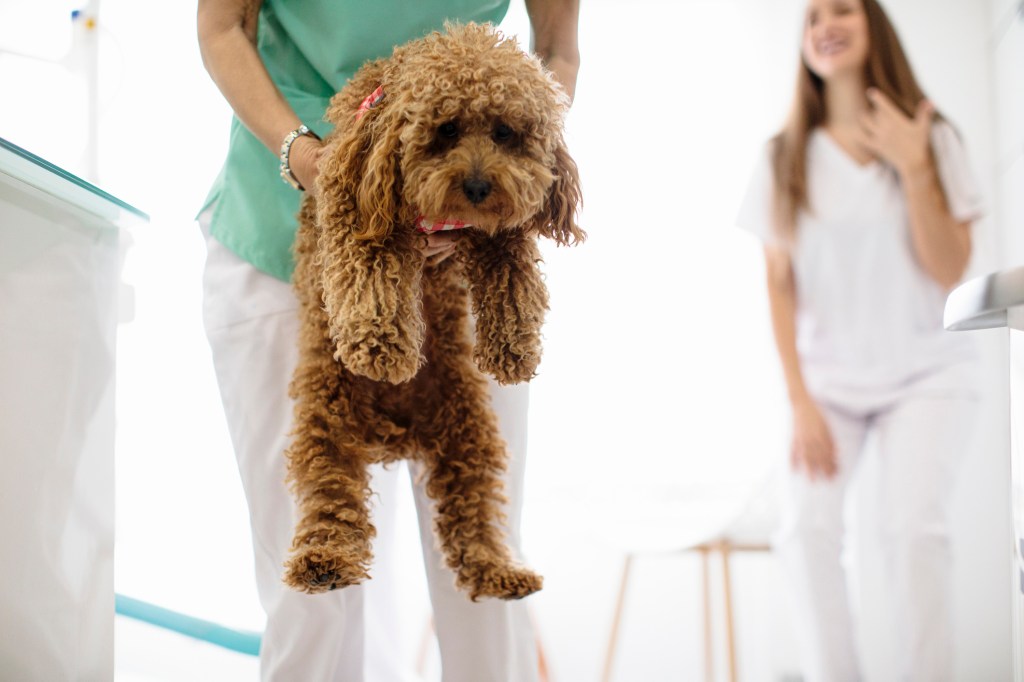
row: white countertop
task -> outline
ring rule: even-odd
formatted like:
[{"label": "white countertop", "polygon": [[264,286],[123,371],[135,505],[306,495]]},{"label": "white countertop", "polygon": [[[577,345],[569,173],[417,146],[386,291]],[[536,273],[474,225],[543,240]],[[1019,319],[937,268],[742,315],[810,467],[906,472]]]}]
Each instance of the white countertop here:
[{"label": "white countertop", "polygon": [[1007,326],[1007,311],[1011,308],[1024,305],[1024,265],[969,280],[952,291],[947,299],[944,314],[944,327],[950,331],[958,331],[995,328]]}]

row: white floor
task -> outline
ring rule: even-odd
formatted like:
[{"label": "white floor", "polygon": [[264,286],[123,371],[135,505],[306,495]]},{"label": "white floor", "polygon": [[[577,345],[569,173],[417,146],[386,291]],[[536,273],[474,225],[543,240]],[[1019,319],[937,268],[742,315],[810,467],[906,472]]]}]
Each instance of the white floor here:
[{"label": "white floor", "polygon": [[245,682],[258,680],[258,657],[238,653],[135,620],[119,616],[115,620],[115,682],[180,682],[185,679],[194,682]]}]

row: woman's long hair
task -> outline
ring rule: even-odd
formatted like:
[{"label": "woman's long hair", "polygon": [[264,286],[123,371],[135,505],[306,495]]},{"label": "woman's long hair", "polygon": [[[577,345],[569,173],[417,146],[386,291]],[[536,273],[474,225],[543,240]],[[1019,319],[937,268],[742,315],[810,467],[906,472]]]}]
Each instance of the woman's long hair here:
[{"label": "woman's long hair", "polygon": [[[810,70],[801,53],[797,77],[796,93],[791,109],[781,131],[772,138],[770,144],[770,159],[774,177],[773,214],[775,229],[784,240],[790,241],[795,237],[797,213],[802,209],[808,209],[806,150],[811,131],[825,121],[824,81]],[[912,117],[925,96],[917,82],[892,24],[877,0],[861,0],[867,18],[868,34],[868,53],[865,69],[866,86],[876,88],[887,96],[907,115]]]}]

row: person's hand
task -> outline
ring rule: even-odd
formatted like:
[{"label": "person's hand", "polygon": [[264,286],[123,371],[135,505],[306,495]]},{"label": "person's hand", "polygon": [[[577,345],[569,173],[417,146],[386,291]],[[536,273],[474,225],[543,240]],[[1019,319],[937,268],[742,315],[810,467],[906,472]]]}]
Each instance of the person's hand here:
[{"label": "person's hand", "polygon": [[818,406],[812,400],[808,399],[794,404],[793,409],[793,433],[791,451],[791,465],[795,471],[804,471],[811,480],[832,478],[838,470],[835,448],[829,428]]},{"label": "person's hand", "polygon": [[857,142],[877,157],[890,164],[902,177],[930,164],[930,130],[935,107],[927,100],[922,100],[913,118],[909,117],[879,90],[872,88],[867,93],[873,108],[861,115]]},{"label": "person's hand", "polygon": [[426,259],[428,265],[434,266],[442,262],[455,253],[455,247],[460,235],[457,230],[451,230],[417,235],[417,246]]},{"label": "person's hand", "polygon": [[327,149],[321,141],[309,135],[298,136],[293,142],[289,154],[289,165],[295,177],[306,191],[315,192],[316,185],[315,181],[319,171],[319,161]]}]

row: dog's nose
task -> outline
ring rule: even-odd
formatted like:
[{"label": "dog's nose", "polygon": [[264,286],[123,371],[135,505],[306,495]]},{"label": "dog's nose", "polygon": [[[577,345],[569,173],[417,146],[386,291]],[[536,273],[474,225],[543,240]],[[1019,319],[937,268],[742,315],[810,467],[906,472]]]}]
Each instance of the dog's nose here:
[{"label": "dog's nose", "polygon": [[467,198],[474,204],[478,204],[484,200],[489,194],[492,187],[491,183],[482,179],[474,178],[464,180],[463,185],[463,191]]}]

